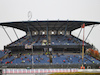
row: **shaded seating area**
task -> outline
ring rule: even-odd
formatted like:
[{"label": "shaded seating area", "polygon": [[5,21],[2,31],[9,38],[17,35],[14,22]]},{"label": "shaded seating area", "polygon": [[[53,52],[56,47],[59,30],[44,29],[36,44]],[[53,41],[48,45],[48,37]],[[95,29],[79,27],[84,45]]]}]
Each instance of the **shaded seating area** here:
[{"label": "shaded seating area", "polygon": [[[63,36],[65,35],[50,35],[51,37],[51,45],[82,45],[82,41],[75,37],[71,35]],[[32,36],[32,38],[31,40],[31,36],[25,35],[27,36],[25,36],[10,44],[8,45],[11,46],[25,46],[26,44],[29,45],[42,45],[42,41],[45,40],[47,40],[47,36],[45,35],[38,35]],[[86,44],[86,43],[85,42],[85,44]]]},{"label": "shaded seating area", "polygon": [[[62,35],[51,35],[51,45],[76,45],[83,44],[81,43],[83,42],[78,39],[70,35],[66,36]],[[86,44],[86,43],[85,42],[85,44]]]},{"label": "shaded seating area", "polygon": [[31,37],[26,35],[26,36],[23,37],[14,42],[9,45],[10,46],[23,46],[27,44],[28,45],[41,45],[43,40],[47,39],[45,35],[38,35],[32,36],[32,40]]}]

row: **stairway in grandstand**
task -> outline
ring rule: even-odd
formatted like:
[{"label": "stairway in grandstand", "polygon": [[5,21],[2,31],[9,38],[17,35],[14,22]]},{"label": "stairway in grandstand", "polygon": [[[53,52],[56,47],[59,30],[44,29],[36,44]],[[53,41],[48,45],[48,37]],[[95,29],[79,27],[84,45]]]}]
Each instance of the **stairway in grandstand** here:
[{"label": "stairway in grandstand", "polygon": [[19,44],[22,45],[22,43],[29,39],[30,38],[26,36],[26,38]]},{"label": "stairway in grandstand", "polygon": [[24,36],[19,39],[15,41],[8,45],[12,46],[16,46],[23,45],[23,41],[24,42],[29,39],[29,36],[26,35]]},{"label": "stairway in grandstand", "polygon": [[49,44],[51,44],[51,36],[49,34],[48,39]]}]

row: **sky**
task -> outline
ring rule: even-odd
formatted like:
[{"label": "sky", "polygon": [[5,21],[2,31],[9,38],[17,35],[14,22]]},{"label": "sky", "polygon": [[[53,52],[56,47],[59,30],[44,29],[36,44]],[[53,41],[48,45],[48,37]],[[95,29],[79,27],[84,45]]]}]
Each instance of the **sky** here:
[{"label": "sky", "polygon": [[[100,0],[0,0],[0,23],[9,22],[23,21],[27,21],[29,20],[28,16],[28,12],[30,11],[32,12],[32,16],[31,20],[33,21],[40,20],[70,20],[89,21],[93,21],[100,22]],[[100,44],[99,46],[100,42],[100,34],[99,36],[100,32],[99,33],[100,29],[100,25],[95,25],[95,26],[90,35],[88,38],[87,42],[89,42],[89,43],[94,45],[99,51],[100,53]],[[5,46],[10,43],[11,43],[6,34],[0,25],[0,50],[2,50],[4,46]],[[15,34],[14,33],[13,29],[9,27],[5,27],[6,30],[10,36],[13,41],[17,40],[17,38]],[[25,32],[21,31],[17,29],[14,30],[16,31],[19,38],[25,35]],[[86,37],[92,27],[93,26],[89,26],[85,27],[85,37]],[[78,29],[74,31],[71,33],[76,36],[78,36],[80,29]],[[82,38],[82,32],[80,36],[79,38]]]}]

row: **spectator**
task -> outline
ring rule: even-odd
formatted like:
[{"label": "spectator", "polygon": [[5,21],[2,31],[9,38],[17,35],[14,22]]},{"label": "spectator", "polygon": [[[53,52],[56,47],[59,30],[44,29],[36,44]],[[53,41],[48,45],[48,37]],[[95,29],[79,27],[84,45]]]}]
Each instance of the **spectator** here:
[{"label": "spectator", "polygon": [[28,60],[29,62],[29,59]]},{"label": "spectator", "polygon": [[94,61],[93,62],[94,64]]},{"label": "spectator", "polygon": [[57,53],[57,56],[60,57],[60,55],[61,54]]},{"label": "spectator", "polygon": [[50,60],[47,60],[47,62],[50,62]]},{"label": "spectator", "polygon": [[65,63],[65,60],[62,61]]},{"label": "spectator", "polygon": [[37,61],[40,62],[40,60]]},{"label": "spectator", "polygon": [[26,55],[25,58],[27,58]]},{"label": "spectator", "polygon": [[25,63],[25,60],[22,60],[22,63]]},{"label": "spectator", "polygon": [[27,54],[30,55],[30,53]]},{"label": "spectator", "polygon": [[48,55],[48,52],[46,52],[46,55]]},{"label": "spectator", "polygon": [[38,61],[38,58],[35,59]]},{"label": "spectator", "polygon": [[56,56],[53,57],[56,58]]},{"label": "spectator", "polygon": [[43,60],[43,58],[40,59]]},{"label": "spectator", "polygon": [[7,64],[7,62],[4,63]]},{"label": "spectator", "polygon": [[49,55],[46,56],[49,57]]},{"label": "spectator", "polygon": [[49,48],[49,52],[51,53],[48,54],[52,54],[52,48]]},{"label": "spectator", "polygon": [[23,58],[20,59],[23,60]]},{"label": "spectator", "polygon": [[11,65],[13,63],[11,60]]},{"label": "spectator", "polygon": [[85,69],[85,67],[83,66],[81,66],[81,69]]}]

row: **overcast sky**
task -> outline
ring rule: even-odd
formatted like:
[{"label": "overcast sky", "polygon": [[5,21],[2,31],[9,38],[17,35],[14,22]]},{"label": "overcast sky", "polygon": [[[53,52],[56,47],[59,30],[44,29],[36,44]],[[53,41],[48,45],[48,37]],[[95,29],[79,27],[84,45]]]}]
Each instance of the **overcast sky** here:
[{"label": "overcast sky", "polygon": [[[30,20],[34,21],[38,19],[39,20],[59,20],[57,19],[62,20],[73,20],[90,21],[95,21],[100,22],[100,0],[0,0],[0,23],[7,22],[23,21],[27,21],[28,19],[28,11],[31,11],[32,13],[32,19]],[[92,44],[94,44],[96,48],[100,50],[100,31],[99,33],[100,29],[100,25],[96,25],[90,35],[87,41],[91,43]],[[7,36],[3,29],[2,28],[1,26],[0,29],[0,49],[3,49],[3,46],[9,44],[10,42],[10,41]],[[13,41],[17,40],[17,39],[12,29],[13,28],[5,27],[8,33]],[[21,31],[16,29],[16,31],[19,37],[21,37],[25,35],[25,32]],[[85,37],[86,37],[90,30],[92,26],[89,26],[85,28]],[[78,34],[80,30],[80,29],[73,31],[73,35],[78,36]],[[82,36],[82,32],[80,37],[81,38]]]}]

